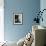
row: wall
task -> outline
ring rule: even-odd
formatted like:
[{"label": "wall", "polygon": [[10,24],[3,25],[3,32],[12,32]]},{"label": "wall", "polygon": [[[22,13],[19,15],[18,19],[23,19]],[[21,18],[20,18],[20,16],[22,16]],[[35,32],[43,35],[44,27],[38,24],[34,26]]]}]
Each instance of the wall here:
[{"label": "wall", "polygon": [[0,0],[0,42],[4,41],[4,0]]},{"label": "wall", "polygon": [[[34,17],[36,17],[35,11],[36,12],[38,12],[40,8],[40,0],[4,0],[4,30],[5,40],[10,41],[17,41],[21,38],[25,36],[30,30],[31,32],[32,26],[32,21]],[[15,10],[15,14],[17,12],[23,13],[23,24],[21,25],[14,25],[13,22],[13,13]]]},{"label": "wall", "polygon": [[[40,3],[40,7],[41,11],[44,9],[46,9],[46,0],[41,0]],[[45,21],[46,17],[46,10],[44,11],[42,16],[44,20],[43,19],[43,23],[41,20],[40,25],[45,26],[46,26],[46,19]]]},{"label": "wall", "polygon": [[[40,21],[40,25],[44,26],[45,28],[46,26],[46,10],[43,12],[42,18],[43,16],[43,21],[44,22]],[[46,0],[40,0],[40,10],[46,9],[46,4]],[[46,45],[46,41],[45,39],[45,43]],[[46,36],[46,34],[44,35]],[[46,37],[44,38],[46,39]]]}]

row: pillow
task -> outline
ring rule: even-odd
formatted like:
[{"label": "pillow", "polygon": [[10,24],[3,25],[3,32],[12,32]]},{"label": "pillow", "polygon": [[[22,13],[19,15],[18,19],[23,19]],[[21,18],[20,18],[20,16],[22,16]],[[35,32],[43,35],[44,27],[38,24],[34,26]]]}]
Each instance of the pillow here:
[{"label": "pillow", "polygon": [[33,40],[33,36],[30,32],[26,35],[23,46],[30,46],[32,44]]},{"label": "pillow", "polygon": [[17,42],[17,46],[23,46],[25,38],[26,37],[22,38]]}]

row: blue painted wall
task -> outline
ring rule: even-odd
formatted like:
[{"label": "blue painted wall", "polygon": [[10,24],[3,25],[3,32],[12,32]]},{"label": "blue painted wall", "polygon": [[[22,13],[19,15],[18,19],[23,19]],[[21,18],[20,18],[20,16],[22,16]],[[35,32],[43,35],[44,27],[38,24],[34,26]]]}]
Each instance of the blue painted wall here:
[{"label": "blue painted wall", "polygon": [[[4,7],[5,5],[4,10],[4,30],[5,34],[4,32],[5,38],[5,40],[10,41],[17,41],[21,38],[25,36],[30,30],[31,32],[32,26],[32,21],[35,16],[36,16],[35,12],[39,11],[40,7],[40,0],[4,0]],[[21,25],[14,25],[13,22],[13,13],[15,10],[15,14],[17,12],[23,13],[23,24]]]}]

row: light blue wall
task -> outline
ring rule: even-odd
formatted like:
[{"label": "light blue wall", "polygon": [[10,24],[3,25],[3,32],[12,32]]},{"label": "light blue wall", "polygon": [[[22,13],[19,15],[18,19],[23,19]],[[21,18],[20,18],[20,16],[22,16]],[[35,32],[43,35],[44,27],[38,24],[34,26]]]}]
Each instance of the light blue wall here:
[{"label": "light blue wall", "polygon": [[[42,18],[43,16],[43,21],[44,22],[40,21],[40,25],[45,26],[46,28],[46,10],[43,12]],[[46,4],[46,0],[41,0],[40,3],[40,10],[43,11],[41,10],[46,9]]]},{"label": "light blue wall", "polygon": [[[44,11],[42,17],[43,17],[43,21],[44,22],[40,21],[40,25],[41,25],[45,27],[46,27],[46,11]],[[46,9],[46,0],[41,0],[40,3],[40,10]],[[45,38],[46,40],[46,36],[45,34]],[[46,41],[45,39],[45,43],[46,45]]]},{"label": "light blue wall", "polygon": [[[35,12],[39,11],[37,10],[40,9],[40,1],[38,0],[4,0],[5,3],[4,4],[5,8],[4,6],[4,28],[5,26],[4,30],[5,34],[4,32],[5,38],[5,40],[12,41],[17,41],[21,38],[23,37],[31,30],[32,26],[32,21],[35,16],[36,16]],[[14,8],[17,13],[18,11],[22,13],[23,13],[23,24],[21,25],[14,25],[13,22],[13,14]]]}]

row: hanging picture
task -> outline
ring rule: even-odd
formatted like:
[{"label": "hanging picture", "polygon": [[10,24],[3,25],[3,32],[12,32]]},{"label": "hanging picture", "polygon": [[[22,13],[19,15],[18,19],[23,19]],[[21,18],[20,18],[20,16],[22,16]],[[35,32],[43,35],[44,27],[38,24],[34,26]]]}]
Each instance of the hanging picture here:
[{"label": "hanging picture", "polygon": [[14,24],[22,24],[22,14],[20,13],[16,14],[14,14]]}]

